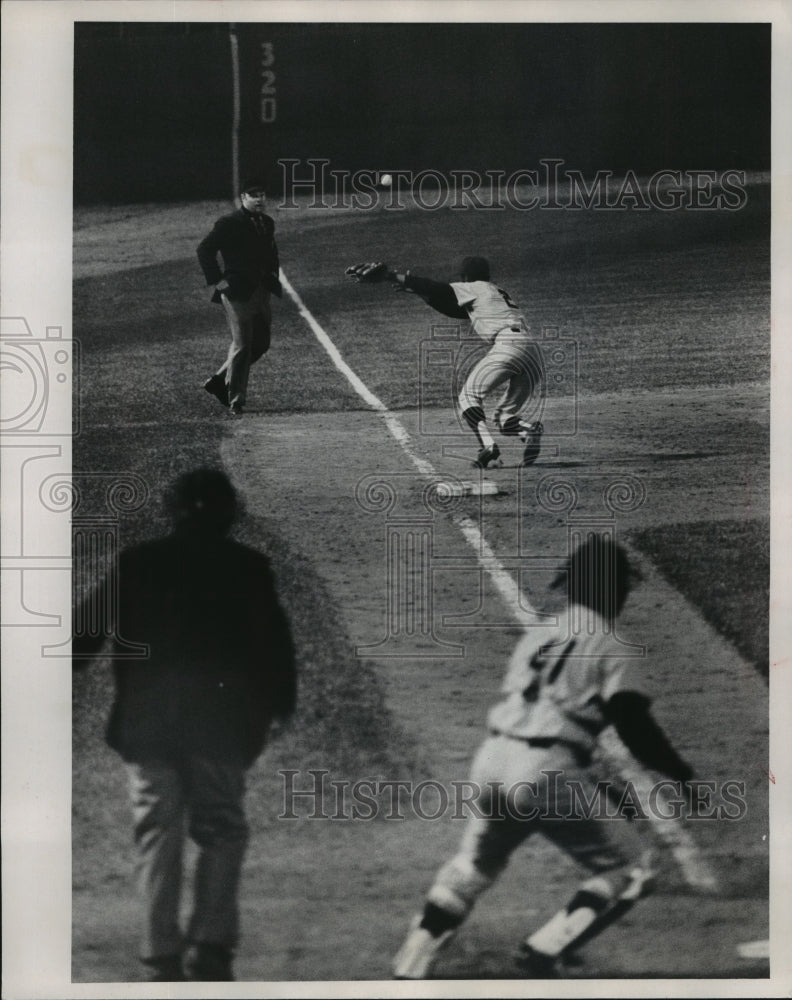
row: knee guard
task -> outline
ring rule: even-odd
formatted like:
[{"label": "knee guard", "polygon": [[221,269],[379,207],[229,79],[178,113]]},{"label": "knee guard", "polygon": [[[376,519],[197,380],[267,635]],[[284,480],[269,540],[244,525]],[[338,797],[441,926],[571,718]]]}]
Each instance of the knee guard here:
[{"label": "knee guard", "polygon": [[484,874],[467,857],[457,856],[445,864],[440,870],[427,896],[427,901],[452,914],[463,919],[470,911],[478,898],[492,883],[492,878]]}]

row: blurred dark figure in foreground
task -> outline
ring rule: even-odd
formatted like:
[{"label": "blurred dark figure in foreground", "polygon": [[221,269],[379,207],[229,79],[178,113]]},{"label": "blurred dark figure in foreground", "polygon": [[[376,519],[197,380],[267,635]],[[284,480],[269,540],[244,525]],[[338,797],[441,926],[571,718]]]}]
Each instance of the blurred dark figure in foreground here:
[{"label": "blurred dark figure in foreground", "polygon": [[[149,646],[146,658],[114,660],[115,694],[106,741],[124,758],[128,773],[138,857],[138,883],[145,910],[141,958],[152,981],[232,981],[232,961],[239,934],[238,887],[248,835],[244,806],[246,772],[263,750],[272,719],[289,718],[297,700],[294,654],[289,625],[277,597],[267,558],[226,537],[238,513],[236,491],[223,472],[200,469],[180,477],[167,498],[175,527],[171,535],[124,550],[112,568],[115,586],[106,578],[75,611],[75,621],[95,623],[88,635],[75,628],[73,663],[79,669],[98,656],[108,636],[121,635]],[[199,846],[192,914],[185,937],[178,926],[185,833]]]}]

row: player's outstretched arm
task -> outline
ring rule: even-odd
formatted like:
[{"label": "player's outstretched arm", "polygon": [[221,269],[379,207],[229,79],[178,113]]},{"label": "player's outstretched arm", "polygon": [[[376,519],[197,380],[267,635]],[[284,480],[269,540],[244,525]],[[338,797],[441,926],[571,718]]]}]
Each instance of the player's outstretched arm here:
[{"label": "player's outstretched arm", "polygon": [[468,318],[467,311],[459,305],[454,289],[449,283],[439,282],[413,274],[409,271],[403,272],[395,269],[383,261],[373,261],[350,266],[345,271],[346,276],[360,283],[371,284],[389,281],[401,289],[413,292],[423,298],[426,303],[439,312],[452,318],[464,319]]},{"label": "player's outstretched arm", "polygon": [[469,317],[467,311],[459,305],[455,292],[451,284],[437,281],[416,275],[408,271],[404,274],[395,274],[395,280],[407,290],[416,293],[429,305],[437,311],[452,318],[465,319]]},{"label": "player's outstretched arm", "polygon": [[605,715],[614,726],[618,735],[633,755],[643,764],[660,772],[677,781],[689,781],[693,775],[693,770],[677,753],[649,711],[649,700],[644,695],[631,691],[619,691],[606,702]]}]

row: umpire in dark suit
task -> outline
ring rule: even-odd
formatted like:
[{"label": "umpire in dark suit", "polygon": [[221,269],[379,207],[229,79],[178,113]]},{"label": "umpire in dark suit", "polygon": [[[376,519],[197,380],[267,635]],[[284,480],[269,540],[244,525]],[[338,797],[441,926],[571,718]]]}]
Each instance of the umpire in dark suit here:
[{"label": "umpire in dark suit", "polygon": [[[121,635],[149,646],[146,659],[115,659],[115,696],[106,740],[127,763],[138,855],[138,880],[145,911],[141,957],[153,981],[233,979],[231,959],[238,940],[238,888],[248,832],[243,803],[247,770],[263,750],[271,721],[292,715],[296,698],[294,654],[289,624],[279,603],[266,557],[226,537],[238,511],[235,491],[223,472],[201,469],[180,477],[169,496],[176,527],[170,535],[123,551],[117,560],[118,609],[108,608],[108,596],[115,591],[105,580],[77,611],[76,621],[95,623],[90,634],[75,635],[72,649],[76,668],[100,654],[106,635]],[[186,822],[187,831],[199,849],[195,878],[193,910],[185,938],[178,925]]]},{"label": "umpire in dark suit", "polygon": [[[266,186],[263,178],[254,177],[244,181],[240,196],[241,208],[219,219],[197,248],[198,258],[207,283],[216,287],[211,301],[223,304],[231,335],[231,343],[226,360],[220,368],[205,384],[205,388],[235,415],[242,414],[245,405],[250,366],[269,349],[271,332],[271,294],[282,296],[279,274],[279,257],[274,235],[274,222],[266,212]],[[222,261],[222,269],[218,262],[218,253]]]}]

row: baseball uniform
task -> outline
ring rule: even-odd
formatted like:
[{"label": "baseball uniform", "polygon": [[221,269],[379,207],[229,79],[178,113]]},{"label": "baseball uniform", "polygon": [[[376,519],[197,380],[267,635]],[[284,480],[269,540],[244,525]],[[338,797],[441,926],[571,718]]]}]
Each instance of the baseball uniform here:
[{"label": "baseball uniform", "polygon": [[490,346],[488,352],[476,365],[467,378],[457,401],[461,416],[477,437],[480,449],[474,465],[483,468],[498,460],[500,453],[487,424],[484,406],[484,397],[496,390],[502,390],[494,415],[496,426],[505,436],[518,436],[524,445],[522,465],[531,465],[538,457],[543,426],[540,421],[528,421],[523,418],[531,399],[544,391],[543,363],[540,348],[531,338],[520,310],[508,293],[489,280],[489,266],[485,258],[466,258],[462,263],[462,281],[449,283],[438,282],[409,273],[393,274],[393,278],[406,289],[420,295],[431,307],[447,316],[469,320],[473,332]]},{"label": "baseball uniform", "polygon": [[622,887],[606,874],[624,866],[631,857],[613,834],[614,822],[603,822],[597,797],[604,793],[590,764],[600,731],[611,723],[637,759],[680,781],[692,774],[652,719],[635,658],[627,659],[612,627],[628,590],[629,565],[623,552],[612,544],[593,537],[570,559],[567,577],[569,602],[556,627],[531,627],[513,650],[502,689],[503,699],[490,710],[487,721],[489,734],[472,760],[471,777],[476,789],[476,809],[469,813],[458,853],[440,868],[426,897],[423,913],[416,917],[394,963],[395,978],[425,979],[439,948],[453,935],[480,895],[504,869],[513,850],[535,833],[541,833],[589,872],[589,878],[565,908],[524,943],[528,957],[551,962],[592,928],[615,898],[632,901],[648,875],[636,867]]},{"label": "baseball uniform", "polygon": [[495,424],[504,434],[517,433],[519,415],[542,383],[542,358],[537,344],[531,340],[523,317],[507,292],[488,281],[469,282],[452,282],[451,286],[460,307],[466,312],[473,333],[491,346],[490,350],[478,363],[468,377],[459,397],[459,407],[462,415],[472,409],[483,410],[484,398],[496,389],[504,389],[494,415]]},{"label": "baseball uniform", "polygon": [[[503,687],[504,698],[488,714],[489,735],[475,756],[470,777],[484,792],[494,782],[503,787],[505,818],[485,818],[494,812],[497,802],[487,800],[481,810],[486,816],[470,815],[459,852],[439,873],[427,899],[458,913],[465,914],[479,893],[503,870],[513,849],[533,833],[541,832],[594,874],[618,867],[629,861],[601,821],[582,815],[580,792],[590,801],[597,787],[589,764],[599,734],[609,721],[603,707],[619,691],[640,692],[640,680],[631,660],[626,659],[602,619],[593,611],[586,612],[590,631],[570,635],[567,618],[559,628],[530,628],[513,652]],[[546,777],[553,772],[563,772],[562,781]]]}]

